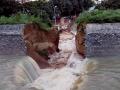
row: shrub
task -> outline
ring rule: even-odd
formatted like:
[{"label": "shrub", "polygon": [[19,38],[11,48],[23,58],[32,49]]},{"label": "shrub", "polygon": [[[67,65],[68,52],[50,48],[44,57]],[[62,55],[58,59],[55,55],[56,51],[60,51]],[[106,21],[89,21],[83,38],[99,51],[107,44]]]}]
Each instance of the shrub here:
[{"label": "shrub", "polygon": [[77,24],[86,23],[109,23],[120,22],[120,9],[116,10],[95,10],[90,12],[86,11],[80,14],[76,21]]},{"label": "shrub", "polygon": [[33,1],[24,3],[23,5],[25,12],[30,14],[33,15],[39,16],[47,20],[48,19],[52,17],[53,15],[53,11],[51,7],[48,2],[40,0],[36,1]]},{"label": "shrub", "polygon": [[49,29],[51,27],[51,23],[46,21],[39,17],[33,15],[23,14],[18,13],[18,14],[10,16],[10,17],[1,16],[0,19],[0,24],[24,24],[32,22],[38,23],[42,28]]}]

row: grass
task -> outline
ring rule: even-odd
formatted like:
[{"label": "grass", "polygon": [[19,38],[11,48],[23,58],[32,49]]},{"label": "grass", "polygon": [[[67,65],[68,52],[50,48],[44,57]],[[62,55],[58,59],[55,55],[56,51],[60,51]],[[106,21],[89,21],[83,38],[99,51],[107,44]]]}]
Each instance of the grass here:
[{"label": "grass", "polygon": [[120,22],[120,9],[116,9],[118,10],[94,10],[90,12],[86,11],[80,14],[76,21],[77,24],[88,23],[113,23]]},{"label": "grass", "polygon": [[0,24],[25,24],[33,22],[37,23],[43,28],[48,30],[51,26],[51,23],[42,19],[43,18],[38,17],[33,15],[23,14],[18,13],[18,14],[10,16],[10,17],[1,16],[0,19]]}]

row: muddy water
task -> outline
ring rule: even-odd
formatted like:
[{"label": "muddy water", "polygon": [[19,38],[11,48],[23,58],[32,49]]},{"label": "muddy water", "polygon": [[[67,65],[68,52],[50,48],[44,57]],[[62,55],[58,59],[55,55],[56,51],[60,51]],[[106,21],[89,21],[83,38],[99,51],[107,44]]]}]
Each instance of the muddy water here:
[{"label": "muddy water", "polygon": [[15,65],[20,61],[29,60],[28,57],[24,56],[13,56],[3,55],[1,56],[0,54],[0,90],[25,90],[23,86],[17,85],[16,84],[14,81],[14,73]]},{"label": "muddy water", "polygon": [[[97,66],[96,64],[95,66],[91,64],[90,66],[87,66],[88,73],[83,77],[85,77],[85,81],[84,84],[77,90],[120,90],[120,57],[108,57],[106,58],[93,58],[89,59],[90,61],[97,62]],[[94,70],[93,68],[94,66]]]},{"label": "muddy water", "polygon": [[[84,85],[80,87],[80,89],[78,90],[120,90],[120,59],[119,55],[120,49],[120,23],[113,24],[111,23],[107,23],[105,24],[88,24],[86,28],[86,55],[88,58],[89,63],[90,64],[86,65],[86,69],[87,73],[84,75],[85,79]],[[95,61],[96,65],[93,64]],[[92,58],[90,57],[94,57],[95,58]],[[104,58],[101,58],[102,57]]]},{"label": "muddy water", "polygon": [[[81,59],[80,56],[78,56],[75,50],[74,44],[74,39],[73,35],[69,34],[68,35],[64,37],[61,34],[61,45],[59,45],[60,49],[62,50],[61,53],[58,54],[58,57],[56,54],[52,59],[52,61],[56,60],[60,61],[64,61],[70,57],[67,63],[68,63],[68,66],[67,66],[64,68],[57,70],[46,70],[40,71],[41,74],[39,78],[35,80],[36,81],[32,83],[32,87],[34,87],[34,89],[32,90],[120,90],[120,62],[119,57],[114,58],[109,57],[107,58],[87,58],[87,62],[84,62],[86,59],[82,61],[78,61]],[[75,67],[71,67],[71,64],[69,65],[70,62],[71,63],[73,62],[78,62]],[[6,85],[1,84],[2,88],[1,90],[8,90],[8,88],[3,87]],[[9,89],[10,90],[18,90],[15,85],[13,88]],[[72,53],[73,54],[69,56],[70,53]],[[19,60],[18,56],[16,60]],[[11,60],[9,61],[13,61],[15,59]],[[4,83],[7,85],[10,85],[6,83]],[[21,90],[24,90],[22,89],[18,88]],[[32,72],[34,72],[30,70],[32,69],[29,70]],[[24,58],[24,59],[28,60],[25,58]],[[68,57],[65,56],[67,55]],[[85,70],[84,68],[85,65]],[[66,32],[65,34],[67,34]],[[9,72],[9,69],[8,70]],[[82,72],[84,73],[81,73]],[[7,83],[7,80],[6,81]]]}]

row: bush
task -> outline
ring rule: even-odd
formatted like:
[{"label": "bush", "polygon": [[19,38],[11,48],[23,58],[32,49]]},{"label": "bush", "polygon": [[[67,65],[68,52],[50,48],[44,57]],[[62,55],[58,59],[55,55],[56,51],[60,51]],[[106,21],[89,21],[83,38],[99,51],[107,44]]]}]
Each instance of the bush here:
[{"label": "bush", "polygon": [[76,21],[77,24],[86,23],[111,23],[120,22],[120,9],[116,10],[96,10],[89,12],[87,11],[80,14]]},{"label": "bush", "polygon": [[36,1],[33,1],[25,3],[23,5],[24,8],[26,13],[28,13],[32,15],[39,16],[47,20],[53,16],[53,9],[52,11],[51,7],[48,2],[40,0]]},{"label": "bush", "polygon": [[46,21],[39,17],[33,15],[23,14],[18,13],[18,14],[10,16],[10,17],[1,16],[0,19],[0,24],[24,24],[32,22],[38,23],[41,27],[47,29],[51,27],[51,23]]}]

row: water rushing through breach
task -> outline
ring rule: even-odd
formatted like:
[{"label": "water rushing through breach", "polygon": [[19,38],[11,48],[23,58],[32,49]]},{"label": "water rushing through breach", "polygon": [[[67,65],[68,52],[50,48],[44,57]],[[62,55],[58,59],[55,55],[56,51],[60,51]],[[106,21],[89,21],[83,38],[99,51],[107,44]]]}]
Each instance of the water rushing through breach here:
[{"label": "water rushing through breach", "polygon": [[[64,67],[60,69],[39,69],[37,64],[29,57],[25,56],[11,56],[13,57],[7,56],[0,56],[0,80],[1,78],[2,82],[0,82],[0,89],[3,90],[49,90],[120,90],[120,57],[109,57],[111,56],[104,58],[87,58],[83,60],[80,55],[76,52],[75,45],[75,39],[73,34],[71,34],[63,33],[63,37],[61,33],[62,38],[59,45],[60,49],[62,49],[61,53],[56,54],[52,56],[50,62],[54,62],[55,60],[62,61],[67,61],[67,65]],[[25,85],[27,85],[22,88],[23,87],[19,87],[14,84],[13,83],[13,78],[16,79],[16,82],[21,83]],[[13,77],[13,70],[15,69],[15,77]],[[16,67],[16,69],[15,67],[16,63],[20,61],[23,61],[19,63],[18,63]],[[64,34],[66,34],[65,38],[64,35]],[[110,52],[113,53],[115,52]]]},{"label": "water rushing through breach", "polygon": [[[70,51],[72,51],[67,63],[66,67],[62,68],[63,69],[56,70],[51,73],[51,72],[44,74],[40,77],[33,83],[33,87],[37,88],[39,90],[120,90],[120,57],[116,56],[114,56],[114,53],[118,55],[119,54],[111,51],[109,55],[109,53],[107,53],[107,57],[103,57],[103,59],[102,56],[105,56],[98,50],[97,50],[97,55],[100,55],[102,57],[95,58],[90,58],[90,57],[85,59],[81,59],[80,55],[78,54],[77,53],[75,48],[74,48]],[[66,43],[63,43],[63,44],[59,46],[62,46],[63,48],[63,51],[64,51],[65,48],[64,47],[67,47],[67,45],[71,45]],[[95,55],[96,53],[95,53],[91,51],[91,54],[90,52],[87,54],[91,55]],[[73,42],[71,44],[75,44],[73,39],[75,38],[71,39]],[[115,43],[111,45],[115,46],[114,45],[116,46],[116,43]],[[109,34],[110,36],[111,34],[111,30]],[[95,47],[93,46],[92,46],[88,48]],[[95,45],[97,44],[93,43],[91,43]],[[101,47],[103,47],[99,45],[98,46],[99,49],[99,46]],[[69,51],[69,48],[66,49],[68,49],[67,52]],[[95,51],[97,49],[92,49]],[[113,53],[113,54],[111,57],[110,55]],[[66,52],[63,52],[64,55]],[[106,39],[110,41],[108,38]],[[111,42],[107,43],[110,44],[110,43]],[[81,60],[83,60],[83,61],[79,61]],[[109,46],[108,44],[107,47]],[[102,51],[105,52],[107,51]],[[114,39],[113,37],[112,39]],[[99,38],[98,40],[100,40]],[[107,49],[109,49],[108,47]],[[67,40],[66,41],[67,43]]]}]

